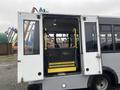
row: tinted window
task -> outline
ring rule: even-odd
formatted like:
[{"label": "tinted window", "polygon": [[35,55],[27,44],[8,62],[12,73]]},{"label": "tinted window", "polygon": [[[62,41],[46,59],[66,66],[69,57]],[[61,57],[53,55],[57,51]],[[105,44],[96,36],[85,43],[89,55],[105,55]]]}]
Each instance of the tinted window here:
[{"label": "tinted window", "polygon": [[108,32],[108,34],[111,30],[111,25],[101,25],[101,32]]},{"label": "tinted window", "polygon": [[39,54],[40,50],[39,52],[39,22],[37,21],[24,21],[23,25],[24,23],[23,27],[24,26],[23,28],[24,32],[24,55],[30,55]]},{"label": "tinted window", "polygon": [[97,42],[97,37],[96,24],[95,22],[85,22],[85,31],[86,45],[86,51],[89,52],[94,52],[98,51]]},{"label": "tinted window", "polygon": [[120,25],[115,25],[114,27],[114,31],[115,43],[115,47],[116,51],[120,51]]},{"label": "tinted window", "polygon": [[100,32],[101,46],[101,50],[104,51],[112,51],[113,50],[113,46],[112,33],[112,25],[100,25]]}]

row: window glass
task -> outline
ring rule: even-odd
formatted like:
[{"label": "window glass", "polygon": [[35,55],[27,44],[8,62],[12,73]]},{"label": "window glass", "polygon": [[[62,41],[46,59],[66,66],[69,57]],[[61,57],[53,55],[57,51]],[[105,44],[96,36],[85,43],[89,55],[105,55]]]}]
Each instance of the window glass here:
[{"label": "window glass", "polygon": [[68,48],[69,46],[69,39],[68,41],[69,37],[68,39],[68,34],[56,34],[56,42],[55,47]]},{"label": "window glass", "polygon": [[113,46],[112,33],[112,26],[110,25],[100,25],[100,32],[101,46],[101,50],[104,51],[112,51],[113,50]]},{"label": "window glass", "polygon": [[[47,46],[48,46],[48,48],[70,48],[71,47],[71,48],[75,46],[75,36],[74,36],[74,33],[73,34],[62,34],[62,33],[56,33],[56,34],[47,34],[47,43],[48,45]],[[76,38],[78,42],[78,34],[76,34]],[[79,43],[77,42],[77,43]]]},{"label": "window glass", "polygon": [[109,25],[102,25],[101,27],[101,31],[104,32],[110,32],[111,28],[111,26]]},{"label": "window glass", "polygon": [[85,22],[85,31],[86,45],[86,51],[89,52],[94,52],[98,51],[97,41],[97,37],[96,24],[95,22]]},{"label": "window glass", "polygon": [[115,43],[115,47],[116,51],[120,51],[120,25],[115,25],[114,27],[114,31]]},{"label": "window glass", "polygon": [[30,55],[39,54],[40,50],[39,52],[39,22],[37,21],[29,21],[25,20],[23,24],[25,25],[23,25],[24,27],[23,26],[24,33],[23,31],[24,35],[24,55]]}]

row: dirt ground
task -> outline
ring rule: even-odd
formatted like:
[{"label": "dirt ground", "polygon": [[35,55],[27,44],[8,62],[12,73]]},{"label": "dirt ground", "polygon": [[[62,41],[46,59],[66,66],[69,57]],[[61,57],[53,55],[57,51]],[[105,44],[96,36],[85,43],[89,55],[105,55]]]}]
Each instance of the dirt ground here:
[{"label": "dirt ground", "polygon": [[[27,90],[27,84],[17,84],[17,66],[16,55],[12,56],[0,56],[0,90]],[[112,89],[113,90],[120,90],[120,86],[118,86]]]},{"label": "dirt ground", "polygon": [[17,66],[16,55],[12,56],[0,56],[0,90],[27,90],[26,86],[27,88],[27,84],[17,84]]}]

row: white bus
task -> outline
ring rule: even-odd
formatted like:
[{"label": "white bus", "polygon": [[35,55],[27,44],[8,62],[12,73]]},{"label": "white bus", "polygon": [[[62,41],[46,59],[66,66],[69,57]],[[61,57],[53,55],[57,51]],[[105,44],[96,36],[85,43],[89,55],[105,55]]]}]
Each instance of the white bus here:
[{"label": "white bus", "polygon": [[23,13],[19,12],[18,15],[18,82],[29,82],[28,90],[69,90],[76,89],[89,88],[92,90],[110,90],[111,86],[115,85],[120,83],[120,18],[107,17],[75,15],[53,14],[49,14],[37,13],[39,14]]}]

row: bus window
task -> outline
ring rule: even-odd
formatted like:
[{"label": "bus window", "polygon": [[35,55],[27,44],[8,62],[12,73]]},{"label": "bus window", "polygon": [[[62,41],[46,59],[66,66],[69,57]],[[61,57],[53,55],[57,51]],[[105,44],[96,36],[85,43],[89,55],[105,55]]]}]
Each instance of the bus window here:
[{"label": "bus window", "polygon": [[114,31],[115,43],[115,49],[116,51],[120,51],[120,25],[115,25],[114,27]]},{"label": "bus window", "polygon": [[[47,42],[47,47],[50,48],[74,48],[75,47],[75,43],[74,39],[75,41],[74,32],[73,34],[65,33],[66,34],[60,33],[56,33],[58,34],[48,34],[47,37],[48,41]],[[76,34],[76,39],[78,42],[78,34]],[[76,43],[78,43],[77,41]]]},{"label": "bus window", "polygon": [[101,46],[101,50],[104,51],[112,51],[113,50],[113,46],[112,33],[112,26],[110,25],[100,25],[100,32]]},{"label": "bus window", "polygon": [[89,52],[96,52],[98,50],[97,43],[97,37],[96,33],[97,35],[96,28],[96,23],[94,22],[85,22],[85,31],[86,45],[86,51]]},{"label": "bus window", "polygon": [[24,42],[24,55],[30,55],[39,54],[40,50],[39,52],[39,22],[37,21],[26,21],[28,20],[24,21],[23,25],[24,23],[24,30],[23,28],[24,32],[24,38],[23,36]]}]

